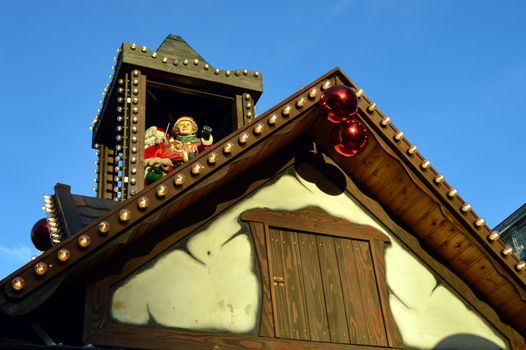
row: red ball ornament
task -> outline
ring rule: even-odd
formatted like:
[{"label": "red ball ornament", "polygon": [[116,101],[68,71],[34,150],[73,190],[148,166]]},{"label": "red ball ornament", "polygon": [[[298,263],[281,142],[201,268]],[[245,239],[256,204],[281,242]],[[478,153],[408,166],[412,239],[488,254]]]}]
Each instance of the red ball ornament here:
[{"label": "red ball ornament", "polygon": [[356,113],[358,106],[358,98],[354,91],[349,87],[345,85],[334,85],[326,90],[321,96],[319,101],[320,105],[328,111],[327,120],[333,123],[340,123]]},{"label": "red ball ornament", "polygon": [[351,118],[333,127],[329,135],[331,143],[336,151],[342,155],[348,157],[354,156],[360,153],[366,146],[368,138],[367,130],[364,124],[359,120],[355,118]]},{"label": "red ball ornament", "polygon": [[37,249],[41,251],[45,251],[51,248],[52,244],[50,236],[50,228],[48,222],[46,218],[42,218],[36,222],[32,228],[31,233],[31,239],[34,245]]}]

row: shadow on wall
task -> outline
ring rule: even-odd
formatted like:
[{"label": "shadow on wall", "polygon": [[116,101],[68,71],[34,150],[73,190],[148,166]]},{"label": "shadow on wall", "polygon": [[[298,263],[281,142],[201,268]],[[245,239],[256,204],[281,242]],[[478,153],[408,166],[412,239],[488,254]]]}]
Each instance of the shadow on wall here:
[{"label": "shadow on wall", "polygon": [[498,350],[503,349],[493,342],[482,337],[476,335],[470,334],[456,334],[445,338],[432,348],[435,350]]}]

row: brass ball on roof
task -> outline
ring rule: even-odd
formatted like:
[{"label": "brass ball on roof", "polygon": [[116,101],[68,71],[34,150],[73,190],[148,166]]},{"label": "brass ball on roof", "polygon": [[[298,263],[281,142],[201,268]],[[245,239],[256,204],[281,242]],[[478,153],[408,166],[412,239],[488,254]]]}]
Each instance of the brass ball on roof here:
[{"label": "brass ball on roof", "polygon": [[249,137],[247,133],[243,133],[238,139],[238,143],[241,145],[245,145],[247,142]]},{"label": "brass ball on roof", "polygon": [[129,221],[131,217],[131,213],[129,209],[121,209],[119,213],[119,220],[122,222],[127,222]]},{"label": "brass ball on roof", "polygon": [[16,291],[18,291],[22,290],[25,286],[25,280],[21,277],[15,277],[11,282],[11,284],[12,288]]},{"label": "brass ball on roof", "polygon": [[223,153],[226,155],[230,155],[232,151],[232,147],[233,147],[231,143],[229,142],[230,143],[226,143],[223,148]]},{"label": "brass ball on roof", "polygon": [[283,109],[282,113],[284,117],[285,115],[285,117],[289,116],[290,112],[292,108],[288,105]]},{"label": "brass ball on roof", "polygon": [[202,167],[203,166],[198,163],[197,163],[193,165],[191,169],[191,174],[195,176],[198,176],[200,174]]},{"label": "brass ball on roof", "polygon": [[43,276],[46,273],[48,269],[48,265],[46,263],[42,262],[38,262],[34,267],[35,274],[39,276]]},{"label": "brass ball on roof", "polygon": [[184,183],[185,178],[184,175],[180,174],[179,174],[175,177],[174,181],[174,185],[177,187],[181,187]]},{"label": "brass ball on roof", "polygon": [[166,185],[162,184],[158,186],[156,190],[156,196],[159,198],[163,198],[167,195],[168,191],[168,189]]},{"label": "brass ball on roof", "polygon": [[138,200],[137,205],[139,209],[144,210],[149,206],[149,201],[148,197],[144,196],[141,196]]},{"label": "brass ball on roof", "polygon": [[262,133],[263,127],[264,127],[262,123],[259,123],[254,127],[253,132],[254,134],[258,136],[259,135]]},{"label": "brass ball on roof", "polygon": [[62,248],[64,249],[60,249],[57,253],[57,259],[61,262],[65,262],[68,260],[69,260],[71,254],[70,253],[68,249]]},{"label": "brass ball on roof", "polygon": [[302,97],[296,102],[296,106],[297,108],[301,108],[303,107],[305,102],[305,98],[303,97]]},{"label": "brass ball on roof", "polygon": [[88,235],[82,234],[84,235],[79,236],[78,240],[78,244],[80,248],[87,248],[91,243],[91,239]]},{"label": "brass ball on roof", "polygon": [[216,164],[216,159],[217,157],[215,153],[211,153],[208,157],[207,159],[207,163],[212,166]]},{"label": "brass ball on roof", "polygon": [[108,233],[111,227],[110,223],[108,221],[104,220],[105,221],[101,221],[98,226],[98,231],[100,234],[104,234]]}]

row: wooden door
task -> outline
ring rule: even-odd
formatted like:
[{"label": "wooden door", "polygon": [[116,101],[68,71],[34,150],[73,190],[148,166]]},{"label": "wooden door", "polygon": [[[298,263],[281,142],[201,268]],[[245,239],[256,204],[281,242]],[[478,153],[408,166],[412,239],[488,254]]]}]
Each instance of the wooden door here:
[{"label": "wooden door", "polygon": [[377,231],[372,231],[370,227],[359,227],[349,223],[345,224],[319,212],[306,209],[301,212],[277,212],[259,208],[243,214],[243,220],[254,222],[258,221],[262,224],[252,225],[254,237],[260,242],[265,241],[265,245],[257,244],[256,249],[261,263],[265,263],[264,271],[268,271],[268,286],[270,292],[272,315],[262,316],[262,320],[270,316],[274,337],[298,340],[389,347],[398,347],[402,345],[400,337],[392,318],[389,308],[384,272],[383,245],[389,239]]}]

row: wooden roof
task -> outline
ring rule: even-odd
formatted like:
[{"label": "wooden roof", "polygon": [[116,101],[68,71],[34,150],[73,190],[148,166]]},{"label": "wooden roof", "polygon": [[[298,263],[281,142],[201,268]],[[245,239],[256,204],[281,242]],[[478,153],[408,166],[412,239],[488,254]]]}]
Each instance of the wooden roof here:
[{"label": "wooden roof", "polygon": [[[62,280],[73,273],[92,268],[119,251],[119,245],[130,245],[172,218],[185,209],[231,181],[237,181],[249,175],[268,158],[285,152],[306,140],[315,143],[365,194],[377,201],[398,224],[417,238],[421,246],[470,285],[480,299],[493,307],[504,321],[511,325],[522,335],[526,336],[526,275],[524,266],[486,225],[471,207],[430,163],[403,135],[363,92],[340,69],[335,69],[272,108],[244,127],[236,131],[181,167],[81,229],[63,242],[0,281],[0,309],[9,316],[27,312],[52,292]],[[335,152],[329,142],[329,132],[332,126],[324,117],[326,112],[317,104],[321,93],[331,85],[342,83],[352,87],[360,95],[358,115],[368,128],[370,137],[366,149],[356,157],[346,158]],[[48,271],[42,276],[35,275],[35,268],[39,263],[48,265]],[[58,261],[57,254],[66,248],[72,256],[65,262]],[[19,277],[26,283],[21,290],[15,290],[12,284]],[[89,237],[89,246],[81,248],[78,241]]]}]

